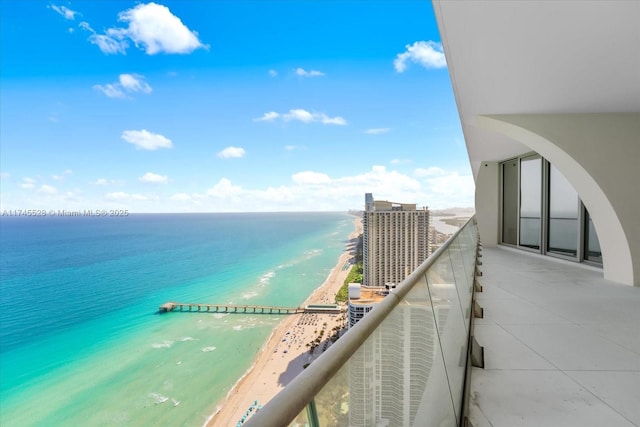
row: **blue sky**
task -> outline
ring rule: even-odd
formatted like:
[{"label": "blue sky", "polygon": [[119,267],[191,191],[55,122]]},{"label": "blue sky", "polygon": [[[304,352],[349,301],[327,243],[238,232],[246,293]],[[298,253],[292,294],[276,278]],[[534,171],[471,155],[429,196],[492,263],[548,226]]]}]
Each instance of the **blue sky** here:
[{"label": "blue sky", "polygon": [[0,4],[0,135],[1,209],[128,209],[135,212],[301,211],[362,209],[365,191],[377,198],[440,208],[473,205],[473,181],[432,6],[429,1],[169,1],[154,3],[126,1],[87,1],[53,2],[3,0]]}]

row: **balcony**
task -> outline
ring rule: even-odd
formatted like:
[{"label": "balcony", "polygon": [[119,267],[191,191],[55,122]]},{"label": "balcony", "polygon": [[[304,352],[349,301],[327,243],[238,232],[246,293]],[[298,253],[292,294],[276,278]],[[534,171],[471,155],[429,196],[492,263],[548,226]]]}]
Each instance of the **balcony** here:
[{"label": "balcony", "polygon": [[[475,255],[475,225],[472,220],[414,272],[386,299],[249,421],[246,426],[347,426],[423,425],[452,426],[470,424],[476,427],[499,426],[640,426],[640,288],[621,285],[604,280],[600,269],[504,247],[486,248],[482,251],[482,276],[474,278],[484,289],[474,297],[484,309],[484,317],[470,323]],[[469,368],[469,330],[484,348],[484,368]]]},{"label": "balcony", "polygon": [[640,288],[622,285],[604,280],[602,270],[504,247],[482,249],[483,275],[477,279],[483,286],[483,292],[477,295],[477,301],[484,309],[484,319],[475,319],[474,334],[484,349],[485,369],[472,368],[470,396],[471,400],[469,417],[474,427],[503,426],[640,426]]}]

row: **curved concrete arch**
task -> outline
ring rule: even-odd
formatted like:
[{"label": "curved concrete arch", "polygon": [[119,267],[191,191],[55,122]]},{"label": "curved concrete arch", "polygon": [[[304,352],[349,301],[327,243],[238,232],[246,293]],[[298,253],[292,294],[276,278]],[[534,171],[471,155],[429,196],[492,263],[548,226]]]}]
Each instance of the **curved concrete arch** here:
[{"label": "curved concrete arch", "polygon": [[500,133],[527,146],[544,157],[560,170],[576,190],[589,211],[598,235],[602,252],[605,279],[640,287],[640,221],[637,216],[640,211],[640,190],[636,187],[640,181],[640,140],[640,114],[626,113],[622,114],[545,114],[489,115],[476,117],[476,125]]}]

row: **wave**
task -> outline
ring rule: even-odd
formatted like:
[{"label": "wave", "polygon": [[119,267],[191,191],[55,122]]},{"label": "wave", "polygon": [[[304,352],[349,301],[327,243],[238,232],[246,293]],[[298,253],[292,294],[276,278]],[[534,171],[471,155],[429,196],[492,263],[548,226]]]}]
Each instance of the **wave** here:
[{"label": "wave", "polygon": [[198,339],[191,337],[188,336],[180,339],[181,342],[194,341],[198,341]]},{"label": "wave", "polygon": [[225,317],[229,315],[228,313],[216,313],[212,314],[212,316],[217,319],[220,319]]},{"label": "wave", "polygon": [[153,399],[155,404],[160,404],[164,403],[169,400],[169,397],[164,396],[158,393],[153,392],[147,395]]},{"label": "wave", "polygon": [[265,285],[269,284],[271,279],[276,275],[275,271],[270,271],[266,273],[259,279],[259,284],[261,285]]},{"label": "wave", "polygon": [[216,347],[214,346],[206,346],[208,347],[204,347],[200,350],[203,352],[210,352],[216,350]]},{"label": "wave", "polygon": [[170,348],[172,346],[173,342],[174,341],[170,341],[166,340],[161,343],[156,343],[152,344],[152,347],[156,349]]}]

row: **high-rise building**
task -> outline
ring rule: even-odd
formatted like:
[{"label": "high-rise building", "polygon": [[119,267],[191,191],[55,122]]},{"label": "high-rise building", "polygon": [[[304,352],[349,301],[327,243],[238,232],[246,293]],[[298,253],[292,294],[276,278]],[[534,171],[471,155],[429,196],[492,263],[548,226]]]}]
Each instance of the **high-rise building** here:
[{"label": "high-rise building", "polygon": [[371,287],[381,287],[392,284],[398,284],[430,256],[429,212],[427,208],[418,209],[415,204],[398,203],[387,201],[374,200],[371,193],[365,193],[365,211],[363,215],[363,285]]}]

